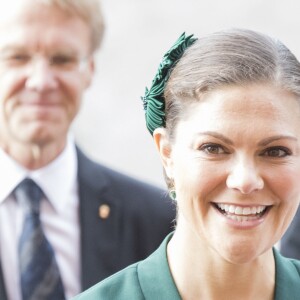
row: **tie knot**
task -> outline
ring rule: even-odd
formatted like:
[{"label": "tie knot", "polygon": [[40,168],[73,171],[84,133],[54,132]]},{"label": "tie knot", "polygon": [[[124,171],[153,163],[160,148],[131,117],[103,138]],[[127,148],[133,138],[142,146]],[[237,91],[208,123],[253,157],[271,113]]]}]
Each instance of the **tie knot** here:
[{"label": "tie knot", "polygon": [[19,183],[14,192],[17,200],[21,206],[22,206],[26,213],[34,213],[38,214],[39,213],[40,201],[43,197],[43,193],[41,189],[33,180],[29,178],[25,178],[22,182]]}]

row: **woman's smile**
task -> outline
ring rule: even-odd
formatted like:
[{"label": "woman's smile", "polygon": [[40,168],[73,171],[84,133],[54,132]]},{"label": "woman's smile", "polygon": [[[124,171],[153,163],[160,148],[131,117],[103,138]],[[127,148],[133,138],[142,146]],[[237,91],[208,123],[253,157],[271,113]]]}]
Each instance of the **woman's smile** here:
[{"label": "woman's smile", "polygon": [[218,212],[228,220],[228,225],[237,225],[242,228],[248,228],[257,226],[261,224],[265,219],[269,210],[273,206],[258,205],[252,206],[254,205],[249,205],[243,206],[231,204],[219,203],[212,203],[212,205]]}]

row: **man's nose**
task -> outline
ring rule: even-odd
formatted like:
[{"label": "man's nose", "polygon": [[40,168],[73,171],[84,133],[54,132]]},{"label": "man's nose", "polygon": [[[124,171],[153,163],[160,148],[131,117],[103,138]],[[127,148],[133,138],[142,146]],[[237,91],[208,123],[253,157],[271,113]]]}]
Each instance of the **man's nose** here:
[{"label": "man's nose", "polygon": [[263,189],[264,185],[264,181],[259,172],[254,160],[250,159],[242,158],[236,158],[231,168],[226,181],[227,187],[233,189],[240,191],[243,194],[249,194],[255,191]]},{"label": "man's nose", "polygon": [[45,92],[50,91],[58,87],[58,83],[55,72],[51,67],[51,66],[46,59],[40,58],[32,61],[28,67],[27,72],[26,88],[31,89],[40,92]]}]

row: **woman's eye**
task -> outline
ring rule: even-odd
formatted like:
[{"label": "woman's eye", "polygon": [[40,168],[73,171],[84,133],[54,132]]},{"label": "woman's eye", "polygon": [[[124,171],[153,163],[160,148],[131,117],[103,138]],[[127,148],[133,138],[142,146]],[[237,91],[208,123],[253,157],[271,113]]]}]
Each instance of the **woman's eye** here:
[{"label": "woman's eye", "polygon": [[291,151],[288,149],[284,147],[273,147],[265,150],[262,154],[263,156],[276,157],[285,157],[289,155],[291,155]]},{"label": "woman's eye", "polygon": [[216,144],[205,144],[200,147],[201,152],[202,151],[203,151],[208,154],[223,154],[227,153],[224,148],[220,145]]}]

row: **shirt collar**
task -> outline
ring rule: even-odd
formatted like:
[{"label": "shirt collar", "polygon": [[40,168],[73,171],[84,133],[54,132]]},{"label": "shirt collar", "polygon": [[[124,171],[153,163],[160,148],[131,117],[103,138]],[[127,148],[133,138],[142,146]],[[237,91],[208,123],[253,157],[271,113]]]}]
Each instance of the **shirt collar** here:
[{"label": "shirt collar", "polygon": [[67,204],[67,199],[70,199],[70,194],[76,192],[77,192],[77,160],[75,144],[73,138],[69,136],[67,142],[65,149],[63,151],[56,159],[46,166],[40,169],[32,171],[26,169],[21,166],[15,161],[10,158],[3,150],[0,150],[0,180],[1,184],[0,189],[0,204],[6,199],[13,190],[17,184],[27,176],[31,178],[41,187],[50,203],[52,204],[55,210],[60,211],[64,210]]}]

